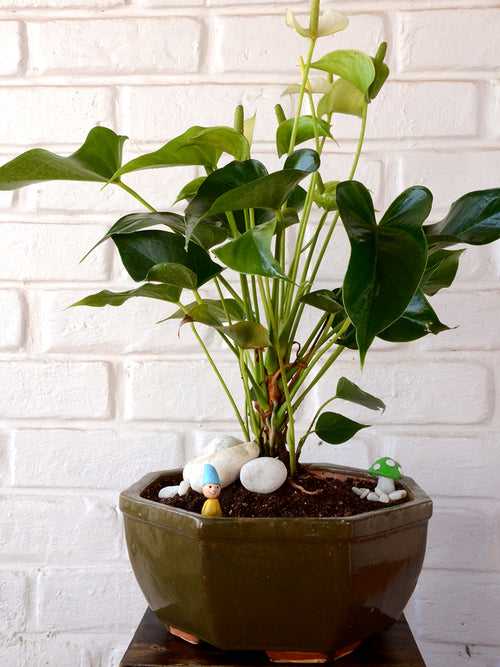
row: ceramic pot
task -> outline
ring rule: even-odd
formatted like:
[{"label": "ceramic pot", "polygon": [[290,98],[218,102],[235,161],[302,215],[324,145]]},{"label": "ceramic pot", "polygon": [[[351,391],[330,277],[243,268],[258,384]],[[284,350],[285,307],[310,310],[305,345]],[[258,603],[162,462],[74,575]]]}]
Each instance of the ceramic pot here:
[{"label": "ceramic pot", "polygon": [[[150,607],[166,626],[175,626],[221,649],[337,652],[383,630],[400,617],[416,585],[425,554],[428,521],[432,513],[432,502],[413,480],[402,476],[401,484],[408,492],[409,500],[403,504],[344,518],[209,518],[144,499],[141,494],[147,486],[165,476],[167,471],[147,475],[120,495],[120,507],[124,515],[126,536],[130,559],[138,582]],[[362,480],[368,477],[365,471],[339,466],[317,465],[343,478],[352,476]]]}]

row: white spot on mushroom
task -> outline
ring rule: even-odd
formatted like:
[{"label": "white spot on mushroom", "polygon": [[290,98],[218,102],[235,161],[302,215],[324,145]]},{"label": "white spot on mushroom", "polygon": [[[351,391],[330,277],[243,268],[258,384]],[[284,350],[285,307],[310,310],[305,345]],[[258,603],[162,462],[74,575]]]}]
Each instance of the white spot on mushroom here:
[{"label": "white spot on mushroom", "polygon": [[376,470],[378,470],[382,467],[381,466],[379,463],[375,463],[377,464],[374,464],[373,468]]},{"label": "white spot on mushroom", "polygon": [[395,461],[389,458],[386,460],[386,464],[391,467],[395,467],[396,465]]}]

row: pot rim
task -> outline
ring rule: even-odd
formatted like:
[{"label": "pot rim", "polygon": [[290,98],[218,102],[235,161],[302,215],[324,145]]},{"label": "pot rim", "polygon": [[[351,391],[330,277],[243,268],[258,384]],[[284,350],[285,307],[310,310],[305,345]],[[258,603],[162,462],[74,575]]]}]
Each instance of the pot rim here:
[{"label": "pot rim", "polygon": [[[410,499],[401,504],[388,506],[347,517],[205,517],[197,513],[163,504],[140,496],[148,486],[159,478],[167,474],[182,473],[182,469],[170,469],[147,474],[120,494],[120,509],[127,518],[152,524],[182,533],[191,532],[199,539],[205,534],[211,538],[231,539],[236,529],[243,532],[250,538],[254,527],[262,540],[262,529],[267,526],[270,534],[280,539],[287,539],[288,531],[290,539],[294,539],[300,525],[311,538],[320,537],[326,528],[331,530],[334,526],[338,537],[348,539],[367,537],[375,533],[392,532],[429,519],[432,514],[432,500],[411,477],[402,476],[399,482],[408,493]],[[373,479],[364,469],[316,462],[313,467],[337,472],[341,476],[358,477],[362,479]]]}]

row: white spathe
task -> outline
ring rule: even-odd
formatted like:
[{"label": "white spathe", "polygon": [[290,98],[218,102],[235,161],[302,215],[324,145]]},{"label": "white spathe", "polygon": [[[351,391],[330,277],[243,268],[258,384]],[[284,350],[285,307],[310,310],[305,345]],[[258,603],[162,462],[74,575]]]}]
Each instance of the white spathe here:
[{"label": "white spathe", "polygon": [[288,472],[286,467],[283,462],[278,459],[269,457],[259,457],[247,463],[241,468],[240,475],[240,480],[243,486],[249,491],[256,493],[266,494],[274,492],[281,487],[287,478]]},{"label": "white spathe", "polygon": [[184,468],[183,473],[183,477],[191,486],[196,491],[201,493],[202,489],[203,468],[206,463],[213,465],[218,472],[221,482],[221,486],[225,487],[232,483],[238,478],[241,469],[244,464],[259,456],[259,446],[254,442],[247,442],[217,450],[215,452],[204,454],[190,461]]}]

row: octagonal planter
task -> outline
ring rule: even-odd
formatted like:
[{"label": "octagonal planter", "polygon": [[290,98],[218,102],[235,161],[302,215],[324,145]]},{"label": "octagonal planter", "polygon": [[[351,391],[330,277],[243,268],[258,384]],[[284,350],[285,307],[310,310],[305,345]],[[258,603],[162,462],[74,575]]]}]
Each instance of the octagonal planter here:
[{"label": "octagonal planter", "polygon": [[[209,518],[144,499],[140,496],[147,486],[165,476],[168,472],[157,472],[146,476],[120,495],[120,507],[124,515],[129,556],[138,582],[151,608],[166,626],[175,626],[221,649],[336,652],[382,630],[399,618],[415,587],[424,559],[428,521],[432,513],[432,502],[413,480],[404,476],[400,482],[410,495],[407,503],[345,518]],[[338,466],[317,465],[342,477],[368,478],[366,471]]]}]

